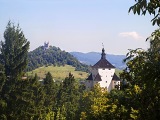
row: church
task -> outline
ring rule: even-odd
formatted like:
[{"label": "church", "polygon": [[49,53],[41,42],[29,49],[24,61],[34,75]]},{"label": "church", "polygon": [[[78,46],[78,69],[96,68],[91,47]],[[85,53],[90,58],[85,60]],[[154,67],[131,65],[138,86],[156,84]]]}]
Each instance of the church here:
[{"label": "church", "polygon": [[85,83],[86,89],[91,89],[95,84],[99,84],[101,88],[103,88],[107,90],[109,92],[113,89],[118,88],[116,89],[120,89],[120,81],[119,77],[115,74],[115,68],[106,58],[106,56],[104,48],[102,50],[101,58],[96,64],[91,67],[91,73],[87,79],[86,79]]}]

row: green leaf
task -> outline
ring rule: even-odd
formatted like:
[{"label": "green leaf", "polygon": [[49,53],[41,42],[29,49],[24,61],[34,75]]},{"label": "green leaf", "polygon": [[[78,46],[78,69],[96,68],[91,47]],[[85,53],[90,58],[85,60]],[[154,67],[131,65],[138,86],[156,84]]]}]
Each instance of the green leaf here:
[{"label": "green leaf", "polygon": [[132,9],[133,11],[133,6],[131,6],[128,11],[128,14]]},{"label": "green leaf", "polygon": [[138,4],[137,9],[137,14],[140,15],[140,6]]},{"label": "green leaf", "polygon": [[133,11],[134,14],[136,14],[136,8],[137,10],[136,6],[134,6]]}]

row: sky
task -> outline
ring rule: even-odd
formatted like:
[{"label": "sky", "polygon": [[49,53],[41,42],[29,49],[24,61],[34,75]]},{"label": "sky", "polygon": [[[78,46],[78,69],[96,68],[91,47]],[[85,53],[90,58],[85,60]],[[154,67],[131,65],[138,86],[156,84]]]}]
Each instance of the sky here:
[{"label": "sky", "polygon": [[133,15],[133,13],[128,13],[129,7],[133,5],[135,0],[0,0],[0,40],[4,40],[3,35],[7,24],[10,19],[16,26],[19,23],[21,29],[22,29],[25,36],[30,43],[30,51],[31,51],[38,47],[43,45],[46,40],[50,45],[58,47],[63,50],[70,52],[74,51],[87,53],[88,52],[101,52],[103,42],[105,50],[107,54],[125,55],[128,51],[128,49],[132,49],[141,48],[145,49],[149,46],[149,42],[146,42],[146,38],[156,29],[150,22],[153,16],[148,15],[144,16]]}]

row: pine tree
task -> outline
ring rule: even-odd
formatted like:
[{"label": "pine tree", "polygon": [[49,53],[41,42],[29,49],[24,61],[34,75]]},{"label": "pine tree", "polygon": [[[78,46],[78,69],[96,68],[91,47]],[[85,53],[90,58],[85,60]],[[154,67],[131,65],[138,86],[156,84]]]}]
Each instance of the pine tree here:
[{"label": "pine tree", "polygon": [[19,24],[17,27],[12,23],[9,21],[5,31],[4,34],[4,41],[1,41],[0,48],[0,63],[4,65],[5,71],[6,76],[9,78],[17,79],[21,79],[21,77],[27,65],[27,59],[29,46],[29,42],[25,37],[22,30],[19,28]]},{"label": "pine tree", "polygon": [[25,112],[30,112],[28,113],[33,114],[33,117],[31,118],[36,119],[42,119],[46,118],[47,114],[51,111],[46,112],[47,107],[46,109],[44,102],[45,104],[45,99],[46,95],[44,91],[44,89],[40,82],[39,83],[38,78],[37,73],[33,79],[32,78],[29,84],[28,90],[29,92],[27,93],[32,93],[31,99],[29,100],[32,100],[32,103],[31,103],[29,108],[28,111]]},{"label": "pine tree", "polygon": [[5,73],[4,72],[4,68],[2,64],[0,64],[0,94],[1,96],[2,89],[4,84],[6,80]]},{"label": "pine tree", "polygon": [[[26,115],[27,111],[26,113],[28,104],[27,101],[29,93],[27,93],[28,91],[28,86],[31,86],[25,82],[29,82],[28,81],[24,81],[21,79],[24,71],[27,65],[27,59],[29,46],[29,42],[26,40],[22,31],[19,27],[19,24],[17,27],[12,23],[9,21],[5,31],[4,34],[4,41],[1,41],[0,46],[0,65],[1,63],[4,67],[4,69],[3,73],[1,72],[2,75],[0,75],[1,93],[1,98],[0,102],[2,107],[1,112],[1,118],[4,119],[18,119],[22,118],[25,119],[22,116]],[[5,80],[3,79],[6,78]]]},{"label": "pine tree", "polygon": [[53,78],[50,72],[49,71],[46,75],[46,78],[44,80],[44,90],[46,95],[45,100],[45,106],[49,109],[53,110],[55,108],[56,102],[57,87],[53,80]]},{"label": "pine tree", "polygon": [[78,119],[78,115],[77,115],[79,111],[78,112],[79,106],[79,101],[80,97],[79,88],[79,84],[78,86],[74,78],[74,77],[70,72],[69,75],[69,76],[65,78],[65,79],[60,87],[60,89],[58,95],[58,105],[62,110],[62,107],[64,107],[66,111],[62,111],[64,112],[62,113],[61,114],[66,117],[67,120],[73,120]]},{"label": "pine tree", "polygon": [[5,101],[2,97],[2,89],[6,80],[4,72],[4,69],[2,65],[0,63],[0,109],[1,107],[0,112],[0,119],[3,120],[7,119],[6,116],[5,112],[7,107],[7,105]]}]

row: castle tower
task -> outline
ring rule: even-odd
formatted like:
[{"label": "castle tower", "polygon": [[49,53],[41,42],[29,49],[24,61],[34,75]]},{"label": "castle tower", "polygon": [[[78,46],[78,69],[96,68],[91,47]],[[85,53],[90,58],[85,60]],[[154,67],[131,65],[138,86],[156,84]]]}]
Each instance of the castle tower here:
[{"label": "castle tower", "polygon": [[49,42],[44,42],[44,47],[43,45],[44,50],[48,49],[49,47]]},{"label": "castle tower", "polygon": [[104,48],[103,47],[101,55],[101,59],[94,65],[92,66],[91,73],[88,78],[87,78],[85,82],[86,88],[87,89],[88,89],[92,88],[95,84],[99,84],[100,86],[101,87],[105,89],[109,92],[111,92],[109,91],[115,88],[117,88],[117,85],[120,85],[120,80],[116,74],[115,73],[115,68],[106,58],[106,56]]}]

